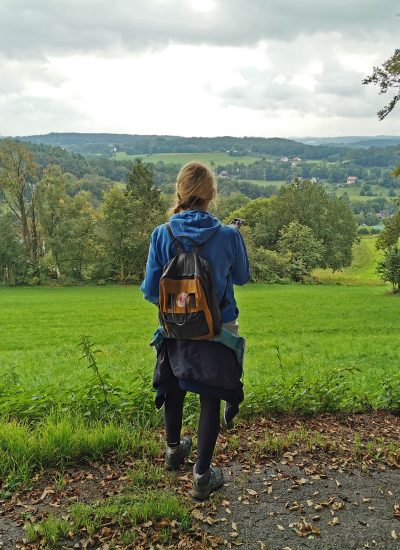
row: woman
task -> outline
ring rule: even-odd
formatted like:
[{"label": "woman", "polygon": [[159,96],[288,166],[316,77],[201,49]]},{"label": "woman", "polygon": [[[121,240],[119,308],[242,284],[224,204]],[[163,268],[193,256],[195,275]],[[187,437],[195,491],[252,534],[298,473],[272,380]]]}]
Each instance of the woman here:
[{"label": "woman", "polygon": [[[169,222],[174,236],[178,236],[186,252],[192,250],[194,240],[201,248],[199,254],[210,264],[217,301],[221,307],[222,327],[221,336],[211,341],[167,339],[161,328],[157,331],[152,344],[157,348],[157,363],[154,378],[154,385],[157,390],[156,404],[160,407],[164,403],[164,417],[167,441],[166,450],[166,468],[177,469],[190,452],[192,443],[189,437],[181,438],[183,408],[186,391],[199,393],[201,409],[198,432],[197,459],[193,469],[193,497],[203,500],[224,483],[222,469],[212,467],[211,462],[220,426],[220,399],[226,400],[224,419],[227,424],[236,413],[243,396],[241,378],[244,341],[238,334],[238,310],[234,297],[233,284],[242,285],[250,280],[250,272],[246,249],[238,228],[232,225],[224,225],[208,212],[209,203],[216,197],[215,177],[209,168],[198,162],[191,162],[182,168],[178,176],[176,186],[176,199]],[[167,226],[163,224],[154,229],[151,238],[145,278],[141,286],[145,299],[157,305],[159,297],[159,283],[164,267],[176,253]]]}]

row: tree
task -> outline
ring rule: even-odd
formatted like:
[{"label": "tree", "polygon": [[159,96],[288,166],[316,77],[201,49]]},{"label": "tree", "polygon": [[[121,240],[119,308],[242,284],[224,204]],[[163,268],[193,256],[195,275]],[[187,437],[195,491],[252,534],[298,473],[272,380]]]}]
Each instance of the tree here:
[{"label": "tree", "polygon": [[62,245],[59,250],[59,256],[60,270],[67,275],[80,280],[90,277],[90,269],[97,255],[97,241],[96,237],[97,215],[94,209],[91,194],[85,191],[81,191],[73,196],[66,195],[62,205],[62,227],[60,231],[62,234]]},{"label": "tree", "polygon": [[14,215],[20,228],[22,239],[34,274],[39,275],[39,262],[42,250],[42,245],[39,230],[36,208],[37,204],[36,185],[39,172],[39,168],[30,149],[24,143],[7,139],[0,142],[0,190],[3,194],[7,205]]},{"label": "tree", "polygon": [[125,187],[121,184],[113,187],[104,194],[101,224],[103,228],[103,238],[108,252],[108,256],[107,260],[110,266],[110,273],[112,277],[117,279],[121,283],[126,283],[132,276],[132,272],[134,265],[134,243],[135,219]]},{"label": "tree", "polygon": [[216,200],[214,205],[213,203],[210,209],[211,213],[223,221],[225,218],[228,223],[232,218],[230,214],[242,206],[246,204],[250,201],[250,198],[239,192],[235,192],[229,195],[219,195]]},{"label": "tree", "polygon": [[321,241],[316,238],[311,228],[302,224],[295,220],[288,225],[282,228],[279,233],[279,239],[277,245],[277,249],[282,253],[287,255],[289,260],[289,268],[292,279],[296,281],[301,281],[306,276],[310,274],[311,270],[318,266],[321,262],[324,252],[324,247]]},{"label": "tree", "polygon": [[10,212],[0,213],[0,277],[6,284],[15,285],[17,281],[25,276],[27,261],[26,252],[19,236],[19,229],[14,215]]},{"label": "tree", "polygon": [[[378,237],[376,245],[378,249],[387,249],[397,245],[398,241],[400,237],[400,210],[390,218],[384,221],[385,226],[383,230]],[[397,199],[396,202],[399,207],[400,205],[400,199]]]},{"label": "tree", "polygon": [[262,246],[269,249],[276,249],[280,234],[280,230],[294,221],[311,228],[316,239],[323,244],[324,252],[320,260],[319,267],[331,267],[334,271],[350,265],[352,256],[352,246],[357,236],[357,224],[349,206],[343,200],[328,195],[322,186],[304,180],[281,188],[280,194],[269,199],[259,199],[251,202],[233,213],[234,217],[241,217],[246,220],[256,247]]},{"label": "tree", "polygon": [[372,83],[380,86],[380,94],[386,94],[389,90],[393,90],[394,94],[389,103],[385,106],[377,113],[380,120],[383,120],[395,107],[400,98],[400,49],[396,49],[393,55],[380,66],[373,68],[373,73],[362,81],[363,84],[368,84]]},{"label": "tree", "polygon": [[110,268],[114,278],[121,282],[127,282],[128,280],[139,281],[143,275],[147,257],[150,235],[155,225],[161,223],[164,219],[164,207],[159,190],[154,187],[153,173],[150,167],[137,158],[133,164],[129,173],[126,187],[116,186],[104,194],[104,204],[102,214],[102,221],[104,238],[109,252]]},{"label": "tree", "polygon": [[159,190],[155,189],[154,184],[154,175],[151,167],[140,159],[135,159],[135,160],[128,175],[126,188],[128,196],[133,200],[141,201],[147,211],[151,211],[160,206],[159,194]]},{"label": "tree", "polygon": [[[372,83],[380,86],[380,94],[386,94],[390,90],[394,90],[394,95],[387,105],[380,110],[377,114],[379,119],[382,120],[394,109],[400,99],[400,49],[396,49],[393,55],[379,67],[373,67],[373,74],[363,80],[363,84],[368,84]],[[400,162],[392,173],[393,178],[400,176]]]},{"label": "tree", "polygon": [[65,233],[66,216],[65,208],[67,199],[66,190],[68,181],[60,166],[51,166],[46,169],[43,177],[38,184],[37,189],[37,198],[39,219],[44,241],[43,251],[50,251],[54,259],[57,278],[61,275],[62,270],[61,261],[62,255],[65,248],[64,241],[66,236]]},{"label": "tree", "polygon": [[398,246],[392,246],[385,251],[385,255],[383,260],[378,264],[377,271],[381,276],[382,280],[390,282],[392,284],[393,292],[398,293],[400,290],[400,250]]}]

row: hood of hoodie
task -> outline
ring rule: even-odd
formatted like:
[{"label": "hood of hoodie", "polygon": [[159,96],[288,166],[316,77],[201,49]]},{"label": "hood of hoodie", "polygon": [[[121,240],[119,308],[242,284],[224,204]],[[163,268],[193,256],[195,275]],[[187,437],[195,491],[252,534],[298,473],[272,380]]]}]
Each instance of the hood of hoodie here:
[{"label": "hood of hoodie", "polygon": [[207,242],[221,226],[221,222],[215,217],[208,212],[197,210],[187,210],[173,215],[169,220],[171,228],[175,236],[183,235],[190,238],[197,243],[200,244]]}]

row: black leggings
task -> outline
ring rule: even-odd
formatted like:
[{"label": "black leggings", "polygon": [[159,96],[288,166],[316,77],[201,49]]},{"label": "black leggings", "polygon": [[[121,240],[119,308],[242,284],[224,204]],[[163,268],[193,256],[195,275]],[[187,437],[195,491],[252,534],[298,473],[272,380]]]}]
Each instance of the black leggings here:
[{"label": "black leggings", "polygon": [[[198,429],[196,472],[201,475],[207,471],[210,466],[220,427],[220,399],[206,396],[200,395],[200,402],[201,408]],[[164,417],[167,440],[167,444],[175,444],[180,442],[181,429],[182,425],[183,407],[186,392],[180,388],[177,387],[167,393],[164,408]]]}]

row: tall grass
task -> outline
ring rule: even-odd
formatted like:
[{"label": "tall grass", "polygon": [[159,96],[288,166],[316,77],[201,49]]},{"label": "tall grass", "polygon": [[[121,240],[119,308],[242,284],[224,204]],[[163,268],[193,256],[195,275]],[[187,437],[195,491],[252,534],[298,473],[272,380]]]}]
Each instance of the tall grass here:
[{"label": "tall grass", "polygon": [[127,423],[118,425],[111,422],[93,422],[89,424],[80,415],[65,416],[50,416],[39,423],[33,428],[27,424],[15,421],[7,422],[0,422],[0,480],[7,480],[8,487],[20,482],[27,482],[34,471],[55,466],[61,468],[73,463],[83,463],[97,459],[111,453],[117,458],[129,454],[133,457],[156,456],[160,451],[160,444],[154,433],[142,431]]},{"label": "tall grass", "polygon": [[[85,461],[113,452],[118,454],[141,452],[156,444],[149,431],[161,423],[162,417],[155,409],[151,384],[155,356],[148,343],[158,322],[155,308],[144,302],[137,288],[104,287],[48,289],[42,288],[0,289],[0,326],[0,478],[10,486],[19,480],[25,480],[38,469]],[[237,290],[240,330],[247,338],[244,381],[245,399],[240,412],[244,416],[271,412],[309,414],[321,411],[360,411],[377,408],[400,412],[400,334],[398,330],[398,297],[385,294],[385,287],[358,286],[250,285]],[[84,365],[78,345],[83,333],[102,350],[96,356],[98,373]],[[196,395],[188,395],[185,421],[195,422],[198,409]]]}]

